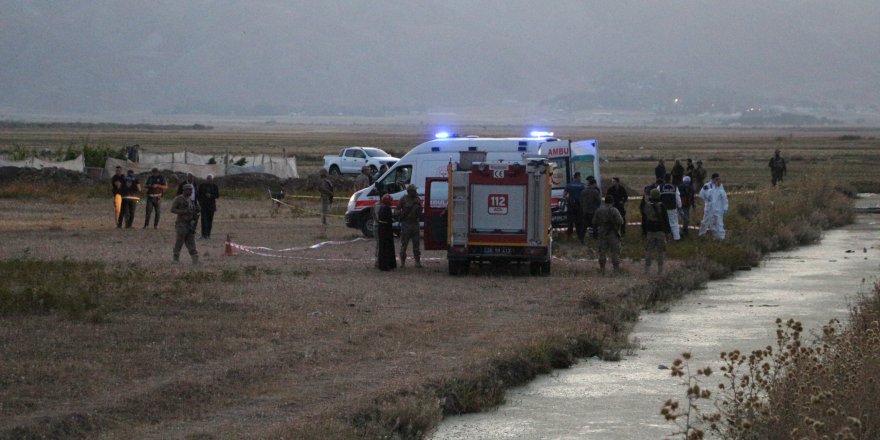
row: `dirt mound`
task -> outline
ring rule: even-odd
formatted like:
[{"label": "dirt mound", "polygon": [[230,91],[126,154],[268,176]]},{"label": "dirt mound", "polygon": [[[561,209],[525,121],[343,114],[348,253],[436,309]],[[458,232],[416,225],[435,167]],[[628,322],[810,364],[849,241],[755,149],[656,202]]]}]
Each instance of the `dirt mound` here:
[{"label": "dirt mound", "polygon": [[90,185],[97,182],[85,173],[81,172],[58,168],[46,168],[38,169],[34,168],[12,167],[0,167],[0,184],[19,182],[51,182],[63,185]]}]

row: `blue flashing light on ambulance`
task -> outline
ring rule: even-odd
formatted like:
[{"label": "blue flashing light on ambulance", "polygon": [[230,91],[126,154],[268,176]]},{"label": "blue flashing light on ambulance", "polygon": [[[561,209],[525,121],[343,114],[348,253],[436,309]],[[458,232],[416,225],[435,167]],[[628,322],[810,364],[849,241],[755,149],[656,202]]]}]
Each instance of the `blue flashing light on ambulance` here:
[{"label": "blue flashing light on ambulance", "polygon": [[[598,142],[594,140],[578,141],[560,140],[548,132],[535,132],[536,136],[516,138],[488,138],[473,136],[460,136],[444,131],[432,139],[413,148],[376,180],[374,184],[354,193],[349,200],[345,215],[346,226],[361,230],[365,236],[371,237],[373,233],[373,207],[385,193],[392,195],[395,204],[404,195],[406,184],[416,184],[420,198],[424,198],[426,181],[430,177],[447,177],[449,163],[463,163],[476,161],[490,163],[519,162],[525,158],[539,156],[547,158],[552,168],[551,180],[552,184],[551,221],[554,226],[561,227],[566,223],[566,208],[562,193],[575,172],[579,171],[584,175],[594,175],[599,182]],[[440,199],[435,195],[434,204]]]}]

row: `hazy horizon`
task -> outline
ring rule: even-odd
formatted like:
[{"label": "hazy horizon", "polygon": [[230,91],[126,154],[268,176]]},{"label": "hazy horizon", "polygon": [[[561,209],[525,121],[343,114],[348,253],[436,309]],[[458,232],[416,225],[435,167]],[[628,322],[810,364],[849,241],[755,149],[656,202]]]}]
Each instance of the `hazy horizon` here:
[{"label": "hazy horizon", "polygon": [[588,110],[639,111],[670,115],[744,111],[751,106],[820,107],[876,111],[880,96],[880,31],[880,2],[863,0],[829,2],[786,0],[725,3],[682,1],[656,2],[609,2],[565,0],[539,6],[523,0],[428,0],[420,2],[361,1],[331,2],[282,1],[242,2],[223,0],[134,2],[129,0],[46,2],[0,0],[4,12],[0,22],[0,117],[11,118],[21,114],[87,115],[91,114],[324,115],[396,115],[461,112],[465,109],[506,108],[539,116]]}]

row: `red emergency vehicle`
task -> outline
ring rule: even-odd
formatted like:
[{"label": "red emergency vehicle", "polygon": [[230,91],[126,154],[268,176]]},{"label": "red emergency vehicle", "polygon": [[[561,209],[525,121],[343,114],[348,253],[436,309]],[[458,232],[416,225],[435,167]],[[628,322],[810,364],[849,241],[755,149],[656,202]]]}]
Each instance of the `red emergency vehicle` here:
[{"label": "red emergency vehicle", "polygon": [[459,164],[449,163],[448,177],[429,178],[426,183],[425,222],[424,239],[425,249],[446,249],[450,275],[468,273],[471,262],[498,261],[528,263],[532,275],[549,274],[552,254],[551,221],[551,184],[552,164],[547,158],[527,158],[516,162],[479,162]]}]

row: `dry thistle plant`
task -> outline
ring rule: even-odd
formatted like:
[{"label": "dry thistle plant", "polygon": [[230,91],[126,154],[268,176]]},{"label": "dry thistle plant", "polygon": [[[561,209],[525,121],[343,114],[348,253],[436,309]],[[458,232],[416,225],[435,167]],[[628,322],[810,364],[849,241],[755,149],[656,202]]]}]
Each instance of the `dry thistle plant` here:
[{"label": "dry thistle plant", "polygon": [[686,353],[674,360],[671,372],[673,377],[684,378],[687,400],[684,405],[673,399],[665,401],[660,415],[678,427],[670,436],[690,440],[708,436],[724,439],[877,439],[880,434],[880,402],[877,397],[880,386],[880,285],[875,285],[873,296],[862,300],[859,306],[853,308],[849,325],[845,326],[836,320],[830,321],[810,344],[802,341],[803,327],[799,321],[777,319],[776,348],[770,346],[747,354],[736,350],[721,353],[721,380],[714,384],[718,391],[714,394],[708,390],[713,372],[709,367],[692,371],[690,354]]}]

